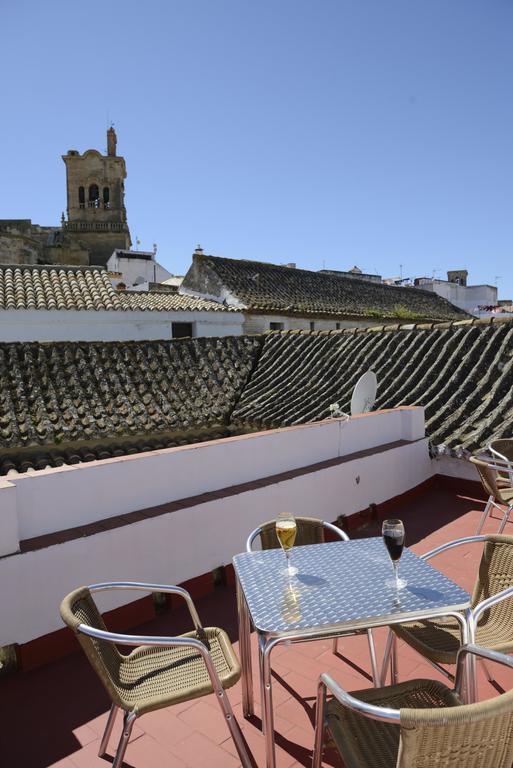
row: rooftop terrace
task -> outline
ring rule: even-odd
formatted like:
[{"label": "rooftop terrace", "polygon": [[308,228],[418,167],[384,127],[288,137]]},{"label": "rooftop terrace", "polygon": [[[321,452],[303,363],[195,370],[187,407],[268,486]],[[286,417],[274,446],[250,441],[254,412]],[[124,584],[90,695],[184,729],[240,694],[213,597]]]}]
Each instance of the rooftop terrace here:
[{"label": "rooftop terrace", "polygon": [[[110,763],[96,757],[109,706],[106,693],[83,655],[78,652],[41,668],[7,676],[0,681],[0,751],[5,765],[27,768],[102,768]],[[349,691],[370,686],[369,663],[365,636],[344,638],[339,645],[341,659],[331,653],[331,642],[317,642],[276,648],[273,662],[277,765],[283,768],[310,766],[311,760],[316,683],[319,673],[327,671]],[[124,760],[126,768],[236,768],[239,762],[213,696],[144,715],[137,723]],[[451,483],[435,483],[421,495],[395,506],[393,513],[405,521],[408,543],[416,553],[422,553],[442,543],[474,533],[484,504],[480,494],[462,490],[471,487],[456,479]],[[238,651],[236,605],[230,569],[225,568],[226,582],[195,601],[204,625],[216,624],[226,628]],[[480,555],[480,544],[470,546],[439,556],[435,565],[468,591],[472,588]],[[264,766],[264,739],[259,729],[259,704],[254,720],[244,721],[241,712],[241,691],[239,684],[228,692],[256,766]],[[185,610],[172,608],[134,631],[149,634],[175,634],[190,629]],[[400,676],[402,680],[422,677],[436,678],[438,674],[408,647],[400,645]],[[501,687],[513,687],[513,672],[496,668],[497,688],[488,683],[478,668],[480,698],[493,697]],[[377,518],[351,535],[359,537],[379,535],[381,521]],[[324,766],[342,767],[330,750],[325,753]],[[378,652],[383,650],[385,630],[375,630]],[[485,531],[496,532],[498,520],[488,519]],[[513,524],[508,524],[504,533],[513,533]],[[112,737],[110,753],[118,735],[117,730]]]}]

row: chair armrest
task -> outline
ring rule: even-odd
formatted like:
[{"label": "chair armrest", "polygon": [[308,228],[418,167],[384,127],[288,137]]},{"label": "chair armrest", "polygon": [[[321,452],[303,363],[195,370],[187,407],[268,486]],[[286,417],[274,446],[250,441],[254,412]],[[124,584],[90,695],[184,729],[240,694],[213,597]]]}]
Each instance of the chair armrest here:
[{"label": "chair armrest", "polygon": [[436,548],[420,556],[420,559],[427,560],[444,551],[464,544],[478,542],[482,542],[486,541],[487,537],[486,535],[475,535],[451,541]]},{"label": "chair armrest", "polygon": [[375,720],[391,723],[399,724],[400,718],[400,710],[373,705],[365,702],[353,696],[342,688],[327,674],[321,674],[319,681],[319,688],[329,691],[342,705],[355,712],[365,717]]},{"label": "chair armrest", "polygon": [[513,585],[484,600],[477,604],[472,610],[472,619],[474,624],[477,625],[478,619],[484,611],[492,607],[503,600],[513,597]]},{"label": "chair armrest", "polygon": [[251,552],[253,551],[252,546],[255,539],[261,532],[261,527],[257,527],[250,533],[247,539],[246,544],[246,552]]},{"label": "chair armrest", "polygon": [[463,670],[465,658],[469,654],[475,655],[506,666],[513,668],[513,658],[503,653],[486,648],[473,644],[463,645],[457,652],[455,684],[455,691],[461,696],[463,677]]},{"label": "chair armrest", "polygon": [[144,646],[169,647],[189,647],[195,650],[202,656],[212,683],[214,691],[220,693],[223,689],[209,649],[202,641],[194,638],[183,637],[149,636],[127,635],[119,633],[115,633],[95,628],[84,624],[79,624],[77,631],[95,639],[117,644],[139,647]]},{"label": "chair armrest", "polygon": [[204,632],[196,609],[193,601],[189,593],[183,588],[176,586],[149,583],[129,582],[106,582],[90,585],[88,588],[90,592],[94,592],[112,590],[130,590],[150,592],[153,593],[160,592],[168,594],[175,594],[181,597],[185,600],[195,628],[200,634]]}]

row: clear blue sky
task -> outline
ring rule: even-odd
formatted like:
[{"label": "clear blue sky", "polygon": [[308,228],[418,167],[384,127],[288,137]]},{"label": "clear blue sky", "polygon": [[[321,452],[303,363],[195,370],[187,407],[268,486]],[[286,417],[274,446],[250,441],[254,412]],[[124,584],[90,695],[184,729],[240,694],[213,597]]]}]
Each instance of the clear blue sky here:
[{"label": "clear blue sky", "polygon": [[55,0],[3,0],[1,15],[2,118],[0,122],[0,218],[30,218],[39,224],[58,224],[65,202],[65,168],[60,156],[69,149],[105,148],[105,130],[112,119],[118,133],[118,150],[127,160],[126,204],[133,242],[138,235],[143,249],[158,243],[158,259],[175,274],[185,272],[197,242],[210,254],[279,262],[294,261],[304,268],[348,268],[355,264],[367,271],[394,276],[402,263],[404,276],[444,274],[447,269],[468,267],[472,283],[499,281],[500,296],[513,298],[513,0],[111,0],[92,4]]}]

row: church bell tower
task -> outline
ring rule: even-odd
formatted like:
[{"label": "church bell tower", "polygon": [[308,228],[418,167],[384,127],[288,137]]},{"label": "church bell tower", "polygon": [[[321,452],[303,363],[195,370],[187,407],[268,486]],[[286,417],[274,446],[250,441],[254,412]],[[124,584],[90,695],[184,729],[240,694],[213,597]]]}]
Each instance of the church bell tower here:
[{"label": "church bell tower", "polygon": [[95,149],[90,149],[81,154],[76,150],[70,150],[62,157],[66,167],[67,195],[67,219],[64,223],[64,230],[69,237],[78,241],[90,251],[90,264],[104,266],[115,249],[130,249],[131,242],[124,201],[124,180],[126,176],[125,159],[116,155],[117,145],[117,135],[112,125],[107,132],[107,154],[103,155]]}]

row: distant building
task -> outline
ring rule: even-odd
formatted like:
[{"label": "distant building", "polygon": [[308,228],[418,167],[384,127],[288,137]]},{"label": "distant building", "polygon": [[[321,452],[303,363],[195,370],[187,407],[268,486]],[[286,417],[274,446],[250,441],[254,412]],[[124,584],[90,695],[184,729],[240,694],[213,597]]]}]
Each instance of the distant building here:
[{"label": "distant building", "polygon": [[255,333],[271,330],[333,330],[350,327],[365,327],[388,324],[466,319],[466,313],[432,293],[417,291],[411,288],[387,286],[358,278],[353,274],[349,277],[330,272],[315,272],[287,266],[244,260],[227,259],[206,255],[199,247],[193,255],[193,261],[180,288],[180,293],[216,301],[244,312],[244,333]]},{"label": "distant building", "polygon": [[181,337],[240,335],[242,331],[243,314],[216,302],[180,295],[174,292],[152,292],[115,290],[106,270],[100,267],[81,267],[50,265],[0,265],[0,342],[34,342],[166,340]]},{"label": "distant building", "polygon": [[124,200],[124,180],[126,176],[125,159],[116,153],[117,139],[115,131],[112,126],[107,132],[107,155],[90,148],[81,155],[77,150],[70,150],[62,157],[66,166],[67,218],[63,214],[60,226],[42,226],[32,223],[31,219],[0,219],[0,263],[29,264],[105,265],[115,249],[129,250],[131,243]]},{"label": "distant building", "polygon": [[464,270],[447,271],[447,280],[424,277],[414,279],[414,286],[425,291],[430,291],[448,300],[454,305],[476,317],[485,317],[504,312],[498,300],[498,287],[485,284],[481,285],[467,285],[468,271]]},{"label": "distant building", "polygon": [[149,290],[150,284],[162,283],[166,279],[172,277],[170,273],[155,260],[155,252],[124,250],[116,249],[107,261],[106,267],[115,286],[122,286],[127,289],[144,290]]}]

